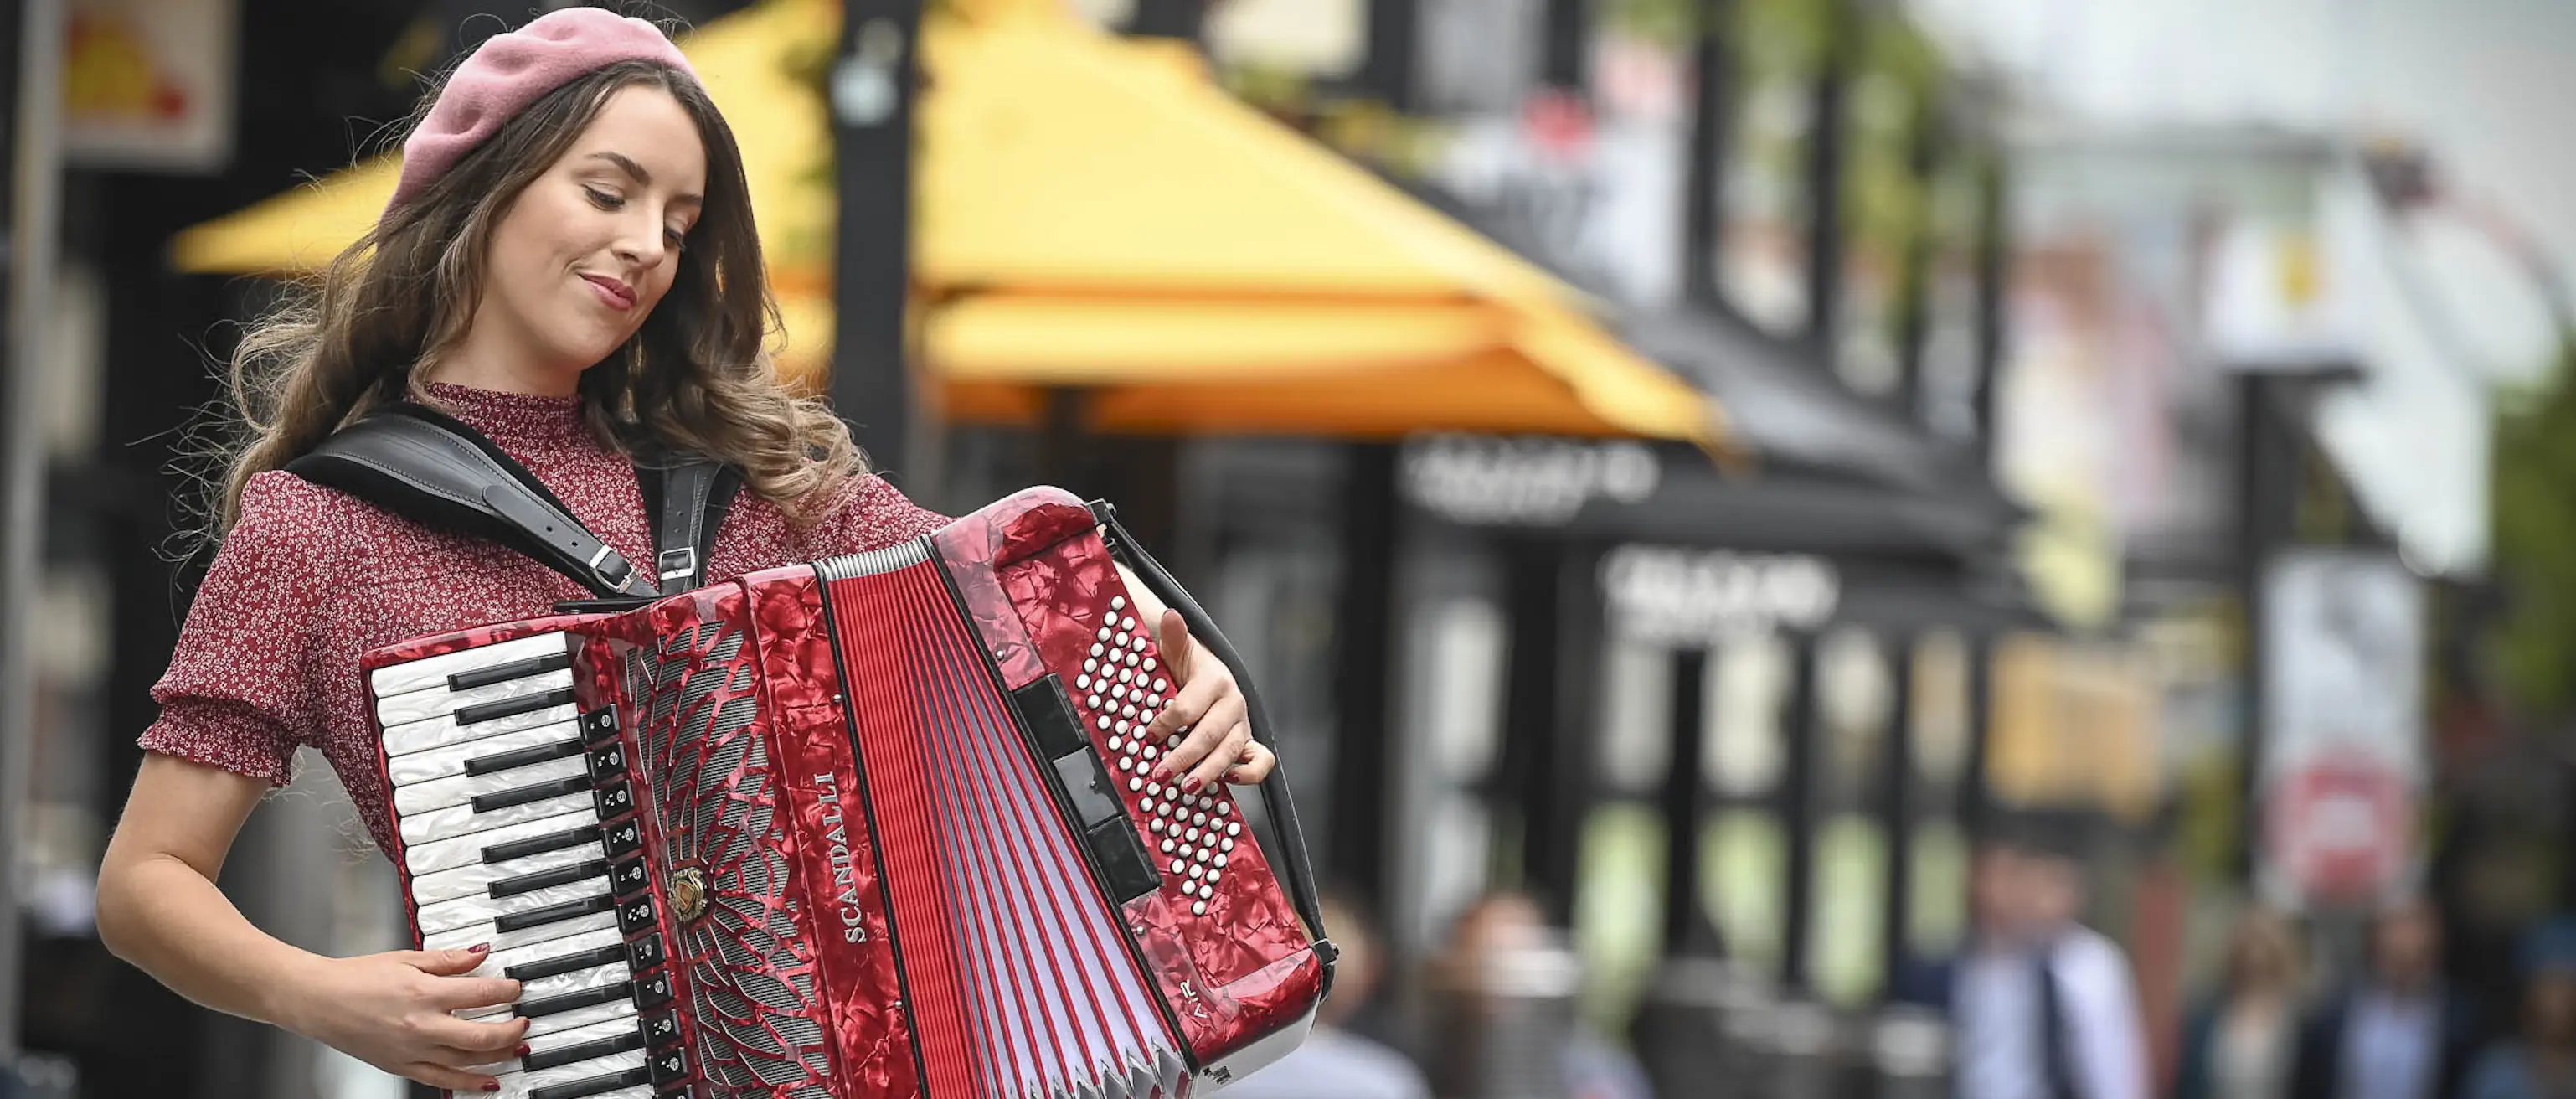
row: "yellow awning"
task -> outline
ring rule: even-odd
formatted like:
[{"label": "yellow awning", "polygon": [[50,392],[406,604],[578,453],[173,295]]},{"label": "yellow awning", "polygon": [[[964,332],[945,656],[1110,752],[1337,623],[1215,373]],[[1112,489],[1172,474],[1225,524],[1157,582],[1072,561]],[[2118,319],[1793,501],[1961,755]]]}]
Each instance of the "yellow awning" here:
[{"label": "yellow awning", "polygon": [[1573,302],[1578,294],[1505,249],[1273,121],[1150,48],[1056,20],[1019,16],[972,25],[940,20],[924,46],[934,83],[924,103],[917,245],[922,274],[936,285],[1038,287],[1329,296],[1470,297],[1506,302]]},{"label": "yellow awning", "polygon": [[[1379,436],[1431,429],[1642,435],[1715,441],[1721,433],[1706,396],[1608,337],[1580,314],[1582,296],[1509,252],[1236,101],[1164,52],[1032,10],[932,18],[923,44],[931,85],[921,104],[915,239],[920,361],[942,381],[942,410],[953,419],[1025,421],[1050,385],[1085,387],[1101,430],[1200,432],[1268,431]],[[771,0],[692,33],[681,42],[737,134],[786,322],[783,368],[811,379],[823,369],[832,328],[827,293],[833,215],[825,116],[815,91],[796,75],[799,56],[834,42],[839,5],[825,0]],[[393,185],[395,164],[382,159],[180,234],[173,258],[183,270],[274,274],[315,269],[372,223]]]},{"label": "yellow awning", "polygon": [[[1541,304],[1512,309],[1468,303],[1276,302],[999,294],[971,296],[916,312],[917,356],[942,383],[943,412],[952,418],[985,423],[1035,423],[1051,385],[1089,390],[1092,429],[1111,432],[1323,434],[1350,437],[1392,437],[1415,431],[1519,432],[1592,436],[1628,435],[1713,440],[1720,436],[1704,395],[1562,308]],[[782,371],[801,378],[819,377],[833,314],[828,300],[801,295],[782,299]]]}]

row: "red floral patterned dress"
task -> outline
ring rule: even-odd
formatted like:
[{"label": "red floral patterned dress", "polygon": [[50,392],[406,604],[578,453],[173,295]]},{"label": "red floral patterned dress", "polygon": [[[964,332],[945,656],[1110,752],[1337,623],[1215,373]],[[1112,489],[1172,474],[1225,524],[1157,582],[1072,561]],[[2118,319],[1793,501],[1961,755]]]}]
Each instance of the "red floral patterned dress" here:
[{"label": "red floral patterned dress", "polygon": [[[291,777],[296,747],[314,746],[338,773],[379,847],[388,849],[393,824],[380,781],[357,663],[360,653],[407,638],[546,614],[556,601],[588,594],[570,579],[495,543],[438,532],[282,471],[255,475],[244,494],[240,519],[223,543],[188,615],[169,669],[152,691],[162,713],[140,737],[142,747],[283,785]],[[433,384],[433,395],[536,474],[593,532],[631,561],[651,560],[652,541],[630,460],[589,437],[578,401]],[[709,580],[884,546],[929,533],[948,520],[915,505],[882,478],[854,481],[809,527],[795,529],[775,506],[747,491],[738,496],[715,541],[707,573]]]}]

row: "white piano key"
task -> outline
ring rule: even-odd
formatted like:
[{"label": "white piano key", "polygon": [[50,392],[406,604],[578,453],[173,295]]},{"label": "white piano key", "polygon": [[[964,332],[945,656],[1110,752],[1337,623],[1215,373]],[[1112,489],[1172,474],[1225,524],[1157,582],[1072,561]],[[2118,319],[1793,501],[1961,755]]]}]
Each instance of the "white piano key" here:
[{"label": "white piano key", "polygon": [[457,673],[477,670],[567,651],[570,644],[568,636],[560,631],[440,655],[381,668],[370,674],[370,682],[375,696],[381,698],[434,688],[445,690],[448,677]]},{"label": "white piano key", "polygon": [[424,843],[435,837],[442,840],[477,830],[483,830],[585,810],[589,811],[591,820],[596,820],[596,804],[592,792],[583,791],[480,813],[475,813],[470,805],[456,805],[411,815],[398,815],[399,830],[406,845]]},{"label": "white piano key", "polygon": [[416,876],[482,863],[482,850],[488,846],[543,836],[597,823],[594,804],[586,801],[573,812],[494,827],[407,846],[404,865]]},{"label": "white piano key", "polygon": [[[530,1047],[530,1055],[540,1055],[568,1047],[632,1035],[641,1038],[641,1024],[630,1017],[611,1020],[529,1038],[524,1043]],[[497,1075],[522,1071],[520,1059],[514,1058],[506,1061],[474,1067],[468,1070]]]},{"label": "white piano key", "polygon": [[[648,1084],[599,1093],[587,1099],[654,1099],[652,1089]],[[505,1087],[503,1091],[497,1093],[505,1099],[524,1099],[526,1091],[512,1092]]]},{"label": "white piano key", "polygon": [[415,904],[428,905],[469,896],[488,896],[488,888],[491,883],[519,876],[605,858],[604,848],[594,842],[492,864],[477,863],[435,873],[415,876],[410,886]]},{"label": "white piano key", "polygon": [[514,1003],[456,1012],[457,1017],[479,1021],[512,1013],[516,1004],[542,1000],[556,996],[587,990],[632,979],[631,965],[624,960],[611,964],[522,982],[520,998]]},{"label": "white piano key", "polygon": [[588,759],[577,755],[525,767],[481,775],[460,775],[394,788],[393,805],[395,812],[406,817],[452,806],[464,805],[483,795],[500,793],[539,783],[585,775],[588,771]]},{"label": "white piano key", "polygon": [[501,978],[510,967],[569,955],[584,953],[624,942],[623,930],[613,927],[584,932],[542,942],[506,949],[495,950],[482,965],[471,972],[471,976]]},{"label": "white piano key", "polygon": [[631,998],[627,998],[589,1007],[532,1019],[527,1038],[572,1030],[609,1020],[631,1018],[639,1013]]},{"label": "white piano key", "polygon": [[459,727],[452,714],[444,714],[422,720],[400,724],[386,723],[383,741],[388,756],[398,758],[404,755],[466,742],[478,738],[542,726],[575,721],[578,716],[578,708],[571,703]]},{"label": "white piano key", "polygon": [[517,729],[390,758],[387,767],[389,781],[397,788],[421,782],[462,775],[469,761],[499,754],[581,739],[581,731],[577,721],[562,721],[524,729]]},{"label": "white piano key", "polygon": [[[596,1076],[644,1067],[645,1051],[636,1050],[590,1061],[528,1073],[516,1073],[497,1076],[502,1085],[498,1095],[503,1099],[525,1099],[532,1092],[550,1086],[575,1082]],[[627,1088],[617,1092],[604,1094],[624,1094]]]},{"label": "white piano key", "polygon": [[423,936],[423,950],[465,949],[479,943],[488,944],[495,953],[593,931],[618,927],[616,912],[609,911],[508,932],[499,931],[495,923],[488,921]]},{"label": "white piano key", "polygon": [[532,911],[606,894],[610,891],[607,879],[599,878],[539,890],[505,899],[476,895],[417,907],[416,922],[424,936],[478,923],[497,920],[501,916]]},{"label": "white piano key", "polygon": [[466,707],[524,698],[570,687],[573,681],[570,670],[564,669],[532,677],[510,680],[462,691],[426,690],[388,697],[379,697],[376,708],[380,723],[388,727],[447,714]]}]

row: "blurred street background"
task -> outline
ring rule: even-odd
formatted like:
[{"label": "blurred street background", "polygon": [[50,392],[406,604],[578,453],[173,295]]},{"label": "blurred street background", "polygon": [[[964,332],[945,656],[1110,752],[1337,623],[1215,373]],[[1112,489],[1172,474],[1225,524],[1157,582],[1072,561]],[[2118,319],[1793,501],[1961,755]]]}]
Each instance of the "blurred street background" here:
[{"label": "blurred street background", "polygon": [[[785,327],[780,368],[833,399],[893,481],[951,515],[1037,482],[1111,499],[1251,658],[1352,958],[1312,1048],[1238,1089],[1249,1096],[1636,1099],[1684,1097],[2502,1099],[2576,1094],[2576,830],[2576,410],[2566,263],[2576,255],[2576,3],[2539,0],[670,0],[628,11],[668,19],[741,141]],[[6,0],[0,3],[0,247],[0,1097],[401,1099],[400,1084],[306,1040],[201,1011],[105,953],[92,930],[93,877],[203,558],[183,556],[217,363],[283,280],[317,268],[373,220],[394,180],[386,137],[449,58],[539,10],[530,0]],[[397,885],[316,757],[246,830],[221,884],[264,929],[335,955],[403,946]],[[1978,962],[2018,936],[2111,948],[2044,962],[2001,1031]],[[2068,1077],[2046,1091],[1987,1084],[2013,1056]]]}]

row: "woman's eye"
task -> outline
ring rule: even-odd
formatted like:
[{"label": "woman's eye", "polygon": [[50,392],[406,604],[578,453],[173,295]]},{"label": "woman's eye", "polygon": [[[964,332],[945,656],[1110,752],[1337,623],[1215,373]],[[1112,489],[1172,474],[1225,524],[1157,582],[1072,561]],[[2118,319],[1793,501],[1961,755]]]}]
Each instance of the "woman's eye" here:
[{"label": "woman's eye", "polygon": [[673,228],[666,228],[666,241],[673,249],[684,247],[686,234],[684,230]]},{"label": "woman's eye", "polygon": [[621,207],[624,202],[622,197],[612,193],[589,188],[585,188],[586,194],[594,204],[605,210],[615,210]]}]

